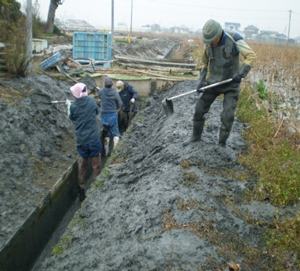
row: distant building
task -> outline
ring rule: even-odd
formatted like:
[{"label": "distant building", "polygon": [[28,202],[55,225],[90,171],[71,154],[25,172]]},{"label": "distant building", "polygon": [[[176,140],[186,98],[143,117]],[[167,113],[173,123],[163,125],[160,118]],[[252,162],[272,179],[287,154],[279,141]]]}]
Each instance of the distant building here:
[{"label": "distant building", "polygon": [[187,27],[183,25],[179,26],[178,26],[170,28],[170,32],[172,33],[181,34],[188,34],[190,32],[188,27]]},{"label": "distant building", "polygon": [[96,28],[85,21],[84,20],[68,19],[64,21],[57,19],[56,18],[55,23],[60,29],[67,31],[96,31]]},{"label": "distant building", "polygon": [[300,36],[299,36],[295,38],[294,39],[295,43],[296,43],[300,44]]},{"label": "distant building", "polygon": [[142,25],[142,31],[146,32],[150,32],[151,30],[151,25],[147,24],[148,25]]},{"label": "distant building", "polygon": [[151,25],[151,32],[161,32],[161,28],[159,24],[155,24]]},{"label": "distant building", "polygon": [[279,34],[278,31],[273,31],[261,30],[259,34],[256,36],[256,40],[260,41],[269,42],[277,42],[281,43],[283,42],[287,42],[288,39],[286,35],[282,34]]},{"label": "distant building", "polygon": [[244,30],[245,35],[245,39],[252,40],[254,40],[256,37],[259,31],[259,29],[253,25],[251,25],[247,26]]},{"label": "distant building", "polygon": [[128,32],[128,28],[126,23],[122,22],[119,22],[116,27],[115,30],[119,31],[123,31]]},{"label": "distant building", "polygon": [[224,29],[228,31],[239,31],[240,25],[241,27],[240,23],[226,22],[225,22],[224,26],[225,25]]},{"label": "distant building", "polygon": [[241,25],[240,24],[240,23],[229,22],[225,22],[224,26],[224,30],[228,32],[235,32],[239,34],[244,38],[245,38],[245,33],[243,32],[239,29]]},{"label": "distant building", "polygon": [[202,36],[202,29],[199,29],[194,32],[195,35],[198,35]]}]

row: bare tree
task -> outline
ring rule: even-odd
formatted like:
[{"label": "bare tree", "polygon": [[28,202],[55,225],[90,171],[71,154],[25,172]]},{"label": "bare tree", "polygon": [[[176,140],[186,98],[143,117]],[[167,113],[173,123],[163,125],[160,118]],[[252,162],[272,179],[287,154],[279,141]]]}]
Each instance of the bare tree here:
[{"label": "bare tree", "polygon": [[50,0],[50,6],[49,6],[47,22],[46,27],[46,33],[51,34],[53,33],[54,26],[54,22],[56,9],[57,9],[59,5],[63,4],[64,0]]}]

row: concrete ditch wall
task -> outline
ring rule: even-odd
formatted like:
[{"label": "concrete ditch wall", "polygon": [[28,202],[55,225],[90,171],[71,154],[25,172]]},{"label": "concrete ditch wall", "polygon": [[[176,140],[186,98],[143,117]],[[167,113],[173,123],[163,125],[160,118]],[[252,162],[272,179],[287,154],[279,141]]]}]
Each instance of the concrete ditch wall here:
[{"label": "concrete ditch wall", "polygon": [[[25,271],[30,270],[48,242],[61,221],[78,196],[78,187],[77,183],[78,173],[77,159],[67,170],[61,178],[56,183],[53,187],[32,213],[28,217],[20,228],[5,245],[0,254],[0,265],[2,271]],[[87,171],[87,180],[91,176],[92,170],[90,160]]]}]

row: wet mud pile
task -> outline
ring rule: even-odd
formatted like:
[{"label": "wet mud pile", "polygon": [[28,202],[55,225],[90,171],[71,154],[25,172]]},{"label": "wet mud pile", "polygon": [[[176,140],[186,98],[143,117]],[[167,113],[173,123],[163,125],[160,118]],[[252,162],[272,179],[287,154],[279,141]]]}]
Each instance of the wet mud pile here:
[{"label": "wet mud pile", "polygon": [[50,104],[55,100],[65,100],[70,97],[69,89],[72,84],[56,81],[45,75],[34,75],[23,78],[8,80],[0,80],[0,152],[1,156],[0,167],[1,174],[0,191],[1,198],[0,209],[0,248],[2,249],[6,242],[19,228],[56,182],[77,157],[73,124],[68,118],[65,104]]},{"label": "wet mud pile", "polygon": [[183,141],[190,137],[192,130],[192,119],[198,94],[193,94],[174,100],[174,114],[167,118],[162,106],[162,100],[196,88],[197,81],[185,81],[174,86],[164,93],[156,93],[146,101],[147,106],[136,115],[129,130],[124,134],[119,144],[99,176],[97,183],[88,190],[86,199],[76,214],[53,251],[54,255],[44,260],[42,270],[53,271],[66,270],[206,270],[229,270],[229,265],[239,264],[242,270],[263,270],[263,249],[260,240],[264,228],[251,222],[245,218],[259,219],[263,223],[269,223],[275,210],[274,206],[254,201],[244,204],[243,197],[245,192],[254,184],[250,181],[246,182],[238,178],[248,170],[240,166],[237,160],[239,153],[247,147],[242,137],[245,125],[236,118],[226,149],[217,145],[220,125],[220,115],[222,108],[222,100],[217,98],[208,114],[202,140],[186,147],[182,146]]}]

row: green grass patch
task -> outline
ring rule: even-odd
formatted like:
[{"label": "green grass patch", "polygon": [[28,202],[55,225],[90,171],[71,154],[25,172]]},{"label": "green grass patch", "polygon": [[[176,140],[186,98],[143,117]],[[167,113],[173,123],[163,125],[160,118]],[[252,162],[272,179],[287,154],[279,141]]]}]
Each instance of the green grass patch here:
[{"label": "green grass patch", "polygon": [[69,227],[74,228],[72,227],[80,226],[78,227],[83,228],[84,224],[83,226],[83,218],[79,216],[81,215],[78,214],[77,215],[73,217],[73,218],[69,224]]},{"label": "green grass patch", "polygon": [[130,39],[130,42],[129,40],[126,36],[126,39],[125,37],[123,38],[116,38],[114,41],[118,43],[132,43],[130,44],[135,43],[141,43],[145,41],[133,39]]},{"label": "green grass patch", "polygon": [[63,237],[59,240],[59,242],[56,246],[52,247],[52,255],[57,256],[61,255],[68,247],[72,240],[72,237],[67,235]]},{"label": "green grass patch", "polygon": [[259,95],[259,98],[261,102],[264,100],[268,100],[269,96],[268,91],[265,85],[264,86],[264,81],[261,79],[260,79],[257,86]]},{"label": "green grass patch", "polygon": [[[300,194],[300,156],[297,144],[299,141],[299,134],[288,132],[288,124],[281,120],[281,125],[276,124],[279,122],[274,115],[263,109],[259,110],[256,104],[267,98],[269,102],[276,99],[269,93],[265,94],[265,89],[260,80],[261,86],[258,85],[259,101],[255,99],[251,88],[247,87],[241,91],[237,112],[237,117],[242,121],[250,125],[245,131],[243,136],[248,144],[247,150],[240,154],[238,159],[239,163],[251,169],[255,174],[257,181],[256,185],[253,190],[248,192],[247,198],[250,200],[258,200],[271,203],[276,206],[286,206],[299,203]],[[286,270],[288,264],[292,270],[300,269],[300,262],[299,258],[300,252],[300,212],[294,217],[289,217],[279,220],[278,216],[272,224],[274,227],[266,229],[265,241],[267,246],[266,258],[268,256],[268,267],[275,271]]]},{"label": "green grass patch", "polygon": [[237,116],[244,122],[248,122],[250,126],[246,130],[243,136],[249,144],[248,149],[239,156],[239,162],[247,167],[252,169],[258,177],[257,185],[253,192],[253,198],[260,200],[267,200],[276,206],[283,206],[292,204],[299,201],[300,193],[300,155],[295,142],[297,142],[297,134],[289,134],[286,130],[284,126],[277,128],[274,116],[270,115],[264,110],[260,110],[256,108],[254,99],[250,88],[244,88],[241,93],[237,112]]},{"label": "green grass patch", "polygon": [[92,187],[97,188],[101,188],[104,184],[104,179],[99,179],[97,180],[95,181],[97,182],[92,183]]},{"label": "green grass patch", "polygon": [[[283,221],[282,221],[277,217],[274,222],[276,227],[275,229],[268,229],[266,233],[266,238],[269,251],[271,255],[276,263],[276,268],[272,269],[277,271],[285,270],[286,265],[287,261],[291,266],[295,267],[300,271],[300,261],[299,257],[300,253],[300,212],[298,212],[295,217],[289,217]],[[295,270],[297,269],[289,269],[291,270]]]}]

